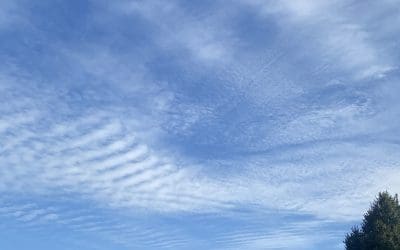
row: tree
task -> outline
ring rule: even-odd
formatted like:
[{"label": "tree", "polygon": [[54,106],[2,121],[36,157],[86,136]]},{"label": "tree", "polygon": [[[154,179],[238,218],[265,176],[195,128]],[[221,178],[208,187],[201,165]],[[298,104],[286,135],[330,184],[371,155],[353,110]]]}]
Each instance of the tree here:
[{"label": "tree", "polygon": [[388,192],[381,192],[372,204],[370,208],[364,216],[364,218],[361,227],[353,227],[350,233],[346,235],[344,242],[347,250],[400,250],[400,207],[397,194],[395,196],[391,196]]}]

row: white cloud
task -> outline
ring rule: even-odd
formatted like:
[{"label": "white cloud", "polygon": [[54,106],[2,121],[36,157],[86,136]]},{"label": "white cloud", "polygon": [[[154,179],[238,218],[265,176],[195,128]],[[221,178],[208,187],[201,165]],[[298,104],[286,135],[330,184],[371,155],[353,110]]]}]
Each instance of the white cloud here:
[{"label": "white cloud", "polygon": [[20,9],[19,1],[7,0],[2,0],[0,3],[0,30],[9,29],[10,29],[18,23],[24,22],[25,20],[23,17],[23,12],[21,8]]},{"label": "white cloud", "polygon": [[128,15],[140,14],[149,21],[151,25],[154,25],[157,30],[158,35],[156,41],[160,47],[169,50],[181,51],[184,56],[186,54],[185,50],[189,51],[189,57],[204,63],[216,65],[231,60],[232,54],[232,43],[234,42],[227,29],[221,24],[221,16],[214,13],[204,18],[199,18],[188,14],[175,2],[156,1],[142,2],[140,3],[128,1],[123,1],[112,6],[118,13],[122,13]]},{"label": "white cloud", "polygon": [[[257,1],[243,1],[247,4],[250,4],[260,9],[261,14],[269,16],[274,14],[283,30],[287,29],[287,32],[294,32],[293,37],[304,37],[304,49],[311,51],[323,61],[327,56],[332,63],[334,68],[343,69],[352,74],[354,78],[358,80],[368,78],[378,78],[383,77],[386,73],[394,68],[390,54],[378,45],[374,39],[375,34],[372,34],[369,29],[369,23],[364,23],[350,15],[348,10],[357,12],[357,8],[351,8],[347,1],[342,0],[325,2],[304,0],[300,1],[289,1],[269,2]],[[366,14],[373,16],[374,10]],[[382,8],[390,8],[389,4]]]},{"label": "white cloud", "polygon": [[[248,204],[256,204],[262,207],[307,213],[323,218],[330,218],[342,220],[352,220],[360,214],[376,192],[388,187],[396,191],[399,185],[395,178],[399,160],[396,156],[397,147],[392,144],[370,144],[363,146],[354,143],[330,142],[319,144],[311,144],[307,148],[282,150],[278,155],[268,155],[261,157],[250,157],[238,162],[227,162],[228,165],[241,165],[240,175],[215,175],[206,171],[213,163],[202,168],[176,154],[168,155],[168,150],[160,150],[152,144],[145,143],[149,137],[140,137],[143,126],[127,129],[133,117],[127,116],[122,120],[112,112],[104,110],[97,115],[83,116],[73,120],[66,119],[50,120],[46,127],[39,129],[35,125],[40,117],[34,117],[23,126],[9,126],[8,135],[4,131],[0,134],[8,148],[2,151],[1,164],[8,167],[1,169],[1,192],[16,193],[26,190],[33,193],[56,193],[63,190],[69,190],[76,194],[90,197],[100,204],[108,204],[114,207],[141,208],[167,212],[180,211],[225,211],[237,206]],[[353,106],[349,105],[341,108],[321,110],[299,117],[283,137],[290,141],[307,142],[310,137],[297,136],[296,133],[305,133],[307,128],[324,129],[341,124],[351,125],[356,116],[365,112],[365,107]],[[45,107],[41,105],[32,105],[31,110],[17,112],[12,116],[22,116],[25,112],[46,114],[47,110],[37,110],[33,107]],[[314,131],[314,139],[322,138],[325,133]],[[370,174],[363,177],[366,172]]]},{"label": "white cloud", "polygon": [[[124,208],[128,211],[146,210],[165,213],[186,212],[228,212],[232,209],[250,206],[260,210],[280,210],[338,221],[346,221],[358,219],[376,193],[384,189],[395,192],[400,190],[398,144],[384,143],[383,136],[374,137],[376,142],[359,143],[348,138],[359,136],[369,140],[371,133],[379,134],[396,127],[394,118],[398,111],[396,106],[380,112],[368,98],[367,103],[339,102],[332,105],[300,103],[293,99],[307,92],[308,83],[299,82],[286,75],[277,61],[283,60],[284,53],[277,53],[262,59],[261,65],[253,61],[233,63],[232,57],[236,54],[231,35],[217,14],[203,20],[190,17],[179,6],[169,2],[129,3],[123,1],[123,8],[117,11],[126,15],[141,14],[160,31],[156,38],[159,48],[179,51],[182,47],[194,58],[205,64],[216,65],[217,70],[229,68],[221,73],[225,85],[238,93],[217,104],[177,103],[176,95],[161,83],[154,81],[145,65],[147,59],[129,64],[126,58],[100,45],[86,51],[74,48],[61,49],[61,54],[86,74],[107,85],[114,87],[136,101],[100,106],[101,110],[85,107],[85,99],[73,116],[64,115],[62,110],[56,115],[58,95],[50,89],[43,93],[22,79],[14,79],[4,74],[0,78],[0,89],[6,93],[11,89],[23,90],[19,95],[9,97],[6,103],[0,107],[0,138],[2,142],[0,167],[0,192],[18,196],[23,193],[35,195],[72,193],[101,207]],[[372,77],[380,78],[393,68],[389,57],[378,49],[365,23],[351,19],[337,2],[283,1],[278,4],[254,2],[264,14],[287,18],[281,21],[284,31],[292,31],[299,27],[300,36],[315,36],[310,43],[299,46],[308,49],[318,46],[314,57],[327,57],[358,80]],[[247,124],[247,115],[237,114],[243,130],[223,131],[230,141],[240,142],[255,134],[265,150],[242,156],[239,152],[232,161],[220,162],[238,171],[227,170],[222,173],[214,172],[215,161],[197,163],[160,142],[166,127],[180,136],[191,135],[193,126],[204,123],[211,132],[220,128],[221,117],[230,112],[235,97],[238,97],[237,107],[248,102],[257,107],[244,112],[271,113],[272,119],[284,112],[285,119],[264,127],[268,119]],[[37,221],[67,224],[75,230],[102,232],[124,242],[131,236],[130,225],[120,229],[116,223],[102,224],[101,219],[78,215],[68,216],[52,209],[34,207],[27,209],[9,209],[8,215],[30,223]],[[288,248],[316,243],[314,238],[304,238],[295,227],[262,235],[246,232],[229,235],[223,240],[231,245],[255,249],[264,246]],[[380,108],[396,104],[395,83],[387,83],[381,98],[388,102]],[[185,239],[166,237],[154,244],[160,247],[175,246],[185,243]],[[291,107],[297,105],[312,107],[300,113]],[[150,230],[143,237],[150,241],[154,232]],[[206,119],[215,121],[219,125],[205,123]],[[291,240],[290,244],[282,240],[281,235]],[[377,95],[380,89],[368,96]],[[389,93],[392,99],[386,100]]]}]

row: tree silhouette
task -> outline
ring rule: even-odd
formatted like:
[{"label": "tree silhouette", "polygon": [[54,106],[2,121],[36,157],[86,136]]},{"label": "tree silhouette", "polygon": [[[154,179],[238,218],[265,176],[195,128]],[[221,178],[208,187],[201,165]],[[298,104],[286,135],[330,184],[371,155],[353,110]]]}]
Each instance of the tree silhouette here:
[{"label": "tree silhouette", "polygon": [[364,218],[361,227],[353,227],[350,233],[346,237],[344,241],[347,250],[400,250],[400,207],[397,195],[392,196],[387,192],[381,192],[372,204],[370,208],[364,216]]}]

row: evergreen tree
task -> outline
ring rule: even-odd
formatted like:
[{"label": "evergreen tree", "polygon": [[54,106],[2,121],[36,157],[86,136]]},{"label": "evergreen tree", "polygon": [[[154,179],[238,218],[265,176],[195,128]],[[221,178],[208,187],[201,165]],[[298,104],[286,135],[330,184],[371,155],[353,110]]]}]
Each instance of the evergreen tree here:
[{"label": "evergreen tree", "polygon": [[400,250],[400,207],[397,195],[393,197],[387,192],[383,192],[378,195],[376,200],[372,203],[371,207],[364,216],[364,218],[360,228],[356,227],[352,228],[351,233],[347,234],[344,242],[347,250]]}]

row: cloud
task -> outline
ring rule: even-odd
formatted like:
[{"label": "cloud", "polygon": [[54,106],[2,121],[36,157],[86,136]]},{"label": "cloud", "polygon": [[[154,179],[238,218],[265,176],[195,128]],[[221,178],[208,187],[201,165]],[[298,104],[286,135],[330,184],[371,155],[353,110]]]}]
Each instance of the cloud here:
[{"label": "cloud", "polygon": [[3,0],[0,4],[0,30],[4,31],[5,30],[9,30],[15,23],[19,23],[23,21],[21,8],[19,8],[17,1]]},{"label": "cloud", "polygon": [[[248,1],[246,3],[259,8],[262,15],[273,15],[279,18],[279,22],[287,32],[297,32],[293,35],[303,40],[304,49],[312,51],[318,50],[317,54],[322,60],[335,61],[331,67],[347,70],[355,79],[376,78],[384,77],[386,73],[395,68],[390,54],[377,44],[373,37],[377,36],[373,32],[379,32],[379,30],[373,31],[369,29],[370,22],[362,22],[358,19],[354,19],[353,11],[357,11],[357,5],[349,5],[347,1],[333,1],[326,3],[305,0],[303,1],[282,1],[277,3],[258,1]],[[368,15],[373,16],[378,13],[383,9],[389,8],[394,3],[390,3],[376,10],[369,10]]]},{"label": "cloud", "polygon": [[[17,57],[0,72],[0,96],[4,102],[0,108],[0,177],[0,196],[21,197],[39,203],[14,207],[15,200],[0,210],[20,223],[42,228],[52,225],[65,225],[73,231],[98,234],[129,247],[147,245],[159,248],[184,248],[192,244],[208,249],[215,247],[189,233],[198,229],[215,234],[212,238],[223,249],[297,248],[307,249],[320,243],[341,238],[324,227],[332,227],[331,222],[343,225],[358,219],[376,193],[384,189],[395,191],[400,188],[397,175],[399,164],[397,134],[399,108],[397,93],[398,74],[391,44],[396,32],[388,28],[392,15],[371,25],[378,15],[389,10],[394,2],[369,11],[365,18],[354,19],[357,8],[342,1],[323,3],[308,1],[282,1],[278,3],[254,1],[234,2],[227,8],[221,1],[192,14],[191,7],[181,3],[156,1],[144,2],[119,1],[114,3],[92,2],[95,7],[83,22],[94,30],[81,37],[57,38],[33,19],[30,29],[39,31],[51,53],[47,54],[45,70],[36,68],[35,62],[43,60],[32,55],[32,63],[27,66],[23,57]],[[278,213],[291,214],[290,225],[267,231],[259,230],[268,226],[257,222],[273,220]],[[307,237],[303,230],[309,226],[309,234],[324,231],[324,238]],[[211,226],[203,226],[191,217],[204,218]],[[296,224],[302,216],[316,225]],[[229,225],[245,224],[244,230],[228,229]],[[50,206],[39,202],[48,198],[56,205]],[[263,218],[256,218],[266,211],[272,213]],[[239,216],[247,216],[248,221],[242,223]],[[17,25],[16,33],[26,31]],[[250,209],[250,216],[239,211]],[[60,30],[69,28],[60,22]],[[50,77],[42,72],[56,72]],[[101,39],[95,30],[105,35]],[[17,44],[25,42],[15,38]]]},{"label": "cloud", "polygon": [[[15,220],[12,225],[8,225],[8,230],[10,231],[17,227],[21,233],[27,230],[31,233],[42,232],[51,227],[53,230],[46,233],[47,237],[51,238],[60,228],[69,230],[76,233],[82,232],[87,235],[94,234],[108,240],[118,243],[118,247],[138,247],[138,246],[171,248],[169,247],[178,247],[186,243],[185,239],[181,238],[173,232],[163,231],[162,226],[157,230],[144,225],[136,226],[128,223],[131,218],[124,220],[116,219],[108,214],[107,210],[101,210],[103,212],[94,214],[81,206],[76,206],[72,209],[57,201],[52,201],[53,206],[49,206],[44,203],[27,203],[13,199],[7,199],[2,202],[3,206],[0,209],[0,218],[6,218],[13,217]],[[63,234],[64,240],[68,239],[69,243],[63,241],[63,245],[68,246],[73,241],[77,240],[70,234]],[[80,240],[76,244],[80,246],[90,243],[88,241]],[[138,217],[137,221],[142,220]]]},{"label": "cloud", "polygon": [[112,6],[116,13],[128,15],[138,14],[145,18],[149,23],[157,32],[155,40],[159,47],[168,50],[172,50],[180,53],[187,58],[192,58],[204,63],[210,63],[214,65],[230,60],[231,54],[232,38],[227,30],[222,26],[219,23],[221,17],[218,12],[212,13],[206,17],[188,15],[182,7],[176,2],[151,1],[146,3],[142,3],[127,1],[121,1]]},{"label": "cloud", "polygon": [[[309,197],[314,197],[307,184],[302,190],[299,182],[314,175],[316,179],[329,178],[319,172],[339,174],[343,169],[331,162],[318,169],[312,161],[325,146],[316,148],[310,153],[304,153],[311,158],[295,167],[291,162],[274,163],[274,157],[265,158],[265,166],[250,165],[244,162],[227,164],[233,165],[244,164],[243,177],[213,177],[207,172],[208,166],[199,166],[178,152],[166,149],[162,142],[165,130],[173,129],[177,135],[192,135],[197,133],[192,129],[208,117],[212,130],[224,129],[216,125],[229,109],[220,107],[212,103],[199,104],[181,103],[177,98],[180,94],[154,80],[143,62],[133,71],[125,64],[126,60],[122,55],[104,47],[100,46],[88,51],[70,47],[60,51],[70,63],[75,62],[84,73],[108,83],[98,95],[111,102],[105,110],[93,112],[92,108],[81,109],[79,114],[69,117],[62,114],[56,119],[52,117],[50,107],[56,104],[57,91],[50,90],[45,93],[49,96],[43,102],[36,98],[41,95],[39,90],[33,87],[31,93],[21,94],[16,101],[8,103],[12,116],[5,113],[1,125],[1,135],[5,140],[3,163],[11,167],[2,171],[4,178],[3,190],[9,190],[9,183],[18,180],[15,190],[22,190],[28,187],[33,191],[47,192],[55,187],[93,197],[99,202],[119,207],[138,207],[167,211],[211,211],[230,208],[248,203],[256,203],[273,208],[283,201],[278,199],[273,202],[274,192],[289,193],[296,189],[303,191],[303,197],[293,200],[293,204],[286,204],[281,208],[315,214],[319,216],[350,216],[347,212],[342,214],[319,214],[319,210],[308,202]],[[370,131],[374,113],[369,102],[358,104],[346,102],[333,106],[319,104],[310,109],[305,101],[305,108],[299,112],[290,109],[283,120],[276,120],[276,126],[267,126],[265,131],[261,133],[263,120],[255,124],[255,133],[250,133],[248,124],[243,127],[243,136],[233,134],[237,126],[226,132],[226,137],[234,139],[240,144],[245,140],[250,141],[249,152],[256,148],[272,149],[282,146],[311,143],[317,141],[340,139],[361,135]],[[283,109],[274,94],[287,92],[295,82],[289,81],[287,89],[279,82],[272,93],[270,102],[260,104],[257,94],[263,86],[256,85],[265,78],[264,73],[252,74],[245,69],[241,80],[234,80],[243,99],[237,106],[250,107],[254,102],[265,113],[270,108],[279,110],[272,114],[272,118]],[[327,6],[307,2],[302,6],[285,5],[276,7],[275,13],[300,11],[296,17],[296,22],[307,22],[327,9]],[[151,22],[156,22],[162,29],[170,27],[156,18],[158,12],[150,6],[161,3],[153,2],[148,5],[134,5],[129,8],[119,9],[118,16],[123,10],[128,15],[137,11]],[[116,86],[119,91],[129,90],[123,98],[133,98],[139,104],[123,108],[118,101],[118,95],[109,97],[108,93],[116,89],[109,86]],[[161,14],[169,15],[176,12],[182,18],[189,18],[180,6],[171,3],[162,10]],[[292,95],[286,96],[288,103],[309,90],[306,85]],[[195,22],[181,29],[196,32],[203,26]],[[265,168],[269,171],[262,178],[247,178]],[[176,110],[176,105],[183,107],[182,111],[176,112],[178,118],[170,122],[170,113]],[[300,180],[286,182],[285,171]],[[78,103],[86,103],[90,98],[86,91]],[[13,81],[22,86],[23,79],[3,78],[8,82]],[[336,184],[332,184],[324,195],[331,195]],[[49,116],[46,124],[40,124],[39,118]],[[177,35],[185,43],[191,39],[184,35]],[[28,108],[18,109],[22,98]],[[251,118],[238,113],[238,121]],[[35,161],[34,167],[27,169],[24,165]],[[268,190],[252,196],[253,190]],[[171,24],[180,25],[177,20],[171,19]],[[62,98],[71,99],[67,92]],[[213,35],[213,30],[206,30],[207,34]],[[247,77],[251,84],[239,85],[246,82]],[[160,105],[152,105],[155,98]],[[277,180],[270,179],[276,174]],[[127,114],[121,118],[120,112]],[[215,141],[220,136],[217,131]],[[357,152],[352,145],[351,151]],[[288,155],[295,153],[289,150]],[[208,140],[206,145],[214,141]]]},{"label": "cloud", "polygon": [[[225,199],[219,200],[219,191],[212,191],[215,195],[211,196],[197,189],[208,184],[193,179],[196,171],[187,166],[177,165],[173,157],[167,157],[159,154],[130,133],[125,133],[129,124],[115,117],[110,113],[102,112],[97,117],[92,115],[87,118],[77,117],[73,120],[51,121],[43,127],[39,128],[34,125],[39,123],[36,117],[27,121],[24,127],[16,126],[15,122],[8,125],[9,131],[3,130],[0,136],[6,139],[4,144],[9,146],[3,151],[2,164],[10,167],[2,169],[2,192],[9,192],[13,190],[19,192],[28,188],[33,192],[48,192],[53,193],[54,188],[61,190],[69,190],[91,196],[103,203],[107,203],[119,207],[123,206],[149,208],[168,211],[172,210],[212,209]],[[32,110],[26,112],[48,114],[47,110]],[[10,188],[9,183],[19,183]],[[31,136],[27,141],[26,134]]]}]

